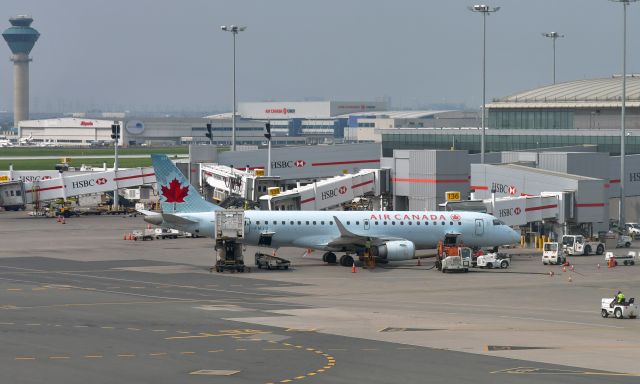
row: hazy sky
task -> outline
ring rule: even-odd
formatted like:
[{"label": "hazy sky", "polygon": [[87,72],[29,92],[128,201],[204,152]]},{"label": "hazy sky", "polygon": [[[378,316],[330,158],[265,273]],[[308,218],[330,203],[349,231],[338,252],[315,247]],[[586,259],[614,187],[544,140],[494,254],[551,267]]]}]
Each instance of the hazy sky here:
[{"label": "hazy sky", "polygon": [[[343,100],[377,100],[389,96],[395,108],[415,108],[434,103],[460,103],[476,109],[481,103],[482,16],[466,10],[474,1],[450,0],[229,0],[108,0],[1,0],[0,28],[9,27],[8,17],[19,14],[30,14],[41,36],[31,54],[31,111],[78,111],[94,108],[104,110],[156,110],[216,111],[231,110],[232,34],[220,31],[220,25],[247,25],[247,30],[237,36],[237,101],[326,99]],[[552,75],[552,41],[541,36],[541,32],[559,31],[567,36],[557,43],[557,81],[610,76],[621,72],[622,28],[622,4],[604,0],[496,0],[487,4],[503,8],[487,19],[487,100],[551,83]],[[640,2],[628,7],[628,72],[640,72]],[[5,59],[0,61],[0,109],[12,110],[12,73],[9,48],[1,41]]]}]

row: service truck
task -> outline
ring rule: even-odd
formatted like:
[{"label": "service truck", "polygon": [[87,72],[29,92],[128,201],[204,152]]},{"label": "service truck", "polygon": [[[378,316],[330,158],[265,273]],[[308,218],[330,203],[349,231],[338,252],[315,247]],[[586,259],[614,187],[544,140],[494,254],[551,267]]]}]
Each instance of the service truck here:
[{"label": "service truck", "polygon": [[228,209],[215,211],[215,237],[216,265],[209,270],[215,269],[217,273],[227,270],[234,272],[245,272],[245,267],[241,243],[244,239],[244,210],[240,209]]},{"label": "service truck", "polygon": [[568,255],[587,255],[591,254],[595,252],[598,255],[602,255],[605,251],[605,247],[604,243],[597,241],[591,241],[587,240],[584,236],[580,235],[562,235],[562,243],[563,251]]},{"label": "service truck", "polygon": [[566,257],[563,251],[557,242],[545,242],[543,245],[543,250],[542,261],[543,265],[553,264],[555,265],[564,264],[566,261]]}]

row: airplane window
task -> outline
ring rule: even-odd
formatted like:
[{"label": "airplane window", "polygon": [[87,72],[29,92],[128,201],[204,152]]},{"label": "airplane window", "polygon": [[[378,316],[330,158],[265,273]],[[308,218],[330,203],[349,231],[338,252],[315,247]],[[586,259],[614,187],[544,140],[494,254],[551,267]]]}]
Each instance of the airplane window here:
[{"label": "airplane window", "polygon": [[349,225],[350,225],[350,221],[347,221],[346,224]]},{"label": "airplane window", "polygon": [[356,225],[359,225],[359,221],[356,221]]},{"label": "airplane window", "polygon": [[300,221],[296,222],[299,224],[297,225],[301,225],[302,222]]},{"label": "airplane window", "polygon": [[454,224],[451,220],[450,225],[454,225]]},{"label": "airplane window", "polygon": [[294,225],[294,221],[290,221],[290,225]]},{"label": "airplane window", "polygon": [[324,225],[326,223],[323,221],[321,221],[321,225]]},{"label": "airplane window", "polygon": [[463,224],[461,222],[457,222],[459,223],[457,224],[461,226]]},{"label": "airplane window", "polygon": [[333,225],[333,221],[331,221],[330,220],[329,225]]},{"label": "airplane window", "polygon": [[313,225],[316,225],[316,221],[313,221]]},{"label": "airplane window", "polygon": [[437,221],[436,223],[434,220],[433,225],[437,225]]},{"label": "airplane window", "polygon": [[443,222],[441,222],[442,225],[446,225],[445,224],[444,220]]},{"label": "airplane window", "polygon": [[408,225],[412,225],[412,222],[408,222]]},{"label": "airplane window", "polygon": [[309,221],[306,221],[306,225],[309,225]]},{"label": "airplane window", "polygon": [[384,220],[383,225],[387,225],[387,222],[385,221]]},{"label": "airplane window", "polygon": [[375,221],[374,224],[377,225],[378,225],[378,221]]},{"label": "airplane window", "polygon": [[395,221],[392,221],[391,224],[394,225],[395,225]]},{"label": "airplane window", "polygon": [[256,225],[260,225],[260,221],[256,221]]},{"label": "airplane window", "polygon": [[273,221],[273,224],[276,225],[277,223],[277,221]]},{"label": "airplane window", "polygon": [[285,225],[287,223],[284,221],[282,221],[282,225]]},{"label": "airplane window", "polygon": [[420,223],[419,221],[415,223],[417,224],[415,225],[418,225],[419,227]]},{"label": "airplane window", "polygon": [[400,221],[400,225],[404,225],[404,222],[402,221]]}]

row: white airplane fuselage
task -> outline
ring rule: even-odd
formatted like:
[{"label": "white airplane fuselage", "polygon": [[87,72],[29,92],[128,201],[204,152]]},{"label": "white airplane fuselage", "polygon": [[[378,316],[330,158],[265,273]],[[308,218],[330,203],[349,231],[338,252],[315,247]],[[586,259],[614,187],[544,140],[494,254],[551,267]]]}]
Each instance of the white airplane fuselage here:
[{"label": "white airplane fuselage", "polygon": [[[475,212],[407,211],[245,211],[245,238],[243,242],[250,245],[257,245],[261,235],[267,234],[271,236],[271,247],[277,248],[287,246],[339,251],[340,247],[320,246],[340,237],[341,234],[334,217],[350,232],[358,236],[376,238],[396,238],[411,241],[417,250],[433,248],[449,233],[457,233],[461,241],[468,246],[489,247],[519,242],[519,235],[512,229],[496,220],[493,216]],[[215,230],[214,226],[215,220],[214,212],[175,214],[190,219],[195,223],[183,225],[181,229],[209,237],[214,237]]]}]

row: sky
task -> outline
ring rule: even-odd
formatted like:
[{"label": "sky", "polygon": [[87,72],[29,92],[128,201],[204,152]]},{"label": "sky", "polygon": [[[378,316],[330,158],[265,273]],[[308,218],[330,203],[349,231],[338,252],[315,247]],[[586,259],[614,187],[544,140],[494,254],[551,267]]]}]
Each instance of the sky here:
[{"label": "sky", "polygon": [[[395,109],[416,109],[441,105],[461,105],[473,110],[482,104],[482,15],[468,11],[473,0],[181,0],[2,0],[0,7],[0,30],[8,28],[11,15],[30,14],[41,36],[31,53],[31,112],[120,111],[231,111],[232,102],[232,34],[220,30],[220,25],[245,25],[248,29],[237,36],[237,101],[288,101],[317,100],[372,101],[388,99]],[[622,72],[622,4],[604,0],[495,0],[488,4],[502,8],[487,19],[487,101],[552,83],[552,42],[540,34],[554,30],[567,36],[557,41],[557,82],[606,77]],[[628,52],[627,73],[640,72],[640,2],[628,7]],[[0,61],[0,110],[12,110],[12,67],[9,48],[0,40],[6,59]]]}]

